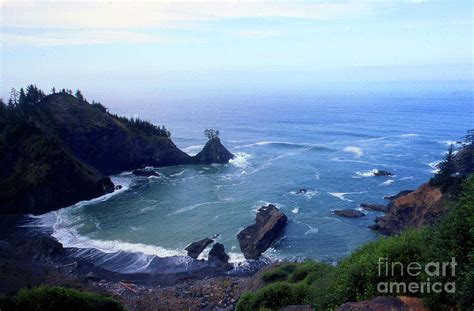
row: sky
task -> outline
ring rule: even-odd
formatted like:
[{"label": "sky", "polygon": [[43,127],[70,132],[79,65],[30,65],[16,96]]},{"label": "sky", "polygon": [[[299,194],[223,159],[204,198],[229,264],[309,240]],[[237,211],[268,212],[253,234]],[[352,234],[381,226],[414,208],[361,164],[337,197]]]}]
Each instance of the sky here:
[{"label": "sky", "polygon": [[473,81],[473,1],[388,0],[282,1],[102,1],[18,1],[1,0],[1,70],[0,93],[6,99],[12,86],[17,88],[33,83],[44,89],[61,88],[81,89],[85,94],[103,101],[142,100],[152,97],[175,98],[227,90],[243,90],[315,87],[322,85],[340,85],[346,83],[393,81]]}]

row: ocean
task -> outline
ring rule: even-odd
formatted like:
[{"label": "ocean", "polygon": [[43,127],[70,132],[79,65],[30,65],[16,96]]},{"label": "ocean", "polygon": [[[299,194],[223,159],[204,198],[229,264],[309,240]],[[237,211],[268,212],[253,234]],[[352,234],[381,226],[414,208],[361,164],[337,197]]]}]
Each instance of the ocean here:
[{"label": "ocean", "polygon": [[[461,140],[466,131],[474,126],[473,95],[469,86],[465,88],[426,89],[420,91],[393,89],[362,92],[337,92],[322,94],[315,92],[269,92],[226,95],[222,89],[214,96],[190,97],[185,100],[151,101],[145,104],[115,107],[103,102],[113,112],[129,116],[136,115],[160,125],[164,124],[171,131],[173,141],[187,153],[196,154],[207,141],[202,132],[206,128],[219,129],[223,143],[236,157],[227,165],[185,166],[155,168],[161,176],[157,178],[133,177],[128,171],[113,177],[113,182],[124,186],[122,190],[110,195],[41,216],[42,222],[53,226],[55,237],[66,246],[81,248],[96,248],[110,254],[121,252],[141,253],[141,257],[133,262],[137,271],[148,262],[152,255],[163,257],[185,254],[184,247],[194,241],[218,234],[217,240],[224,245],[233,262],[243,261],[236,236],[239,231],[253,223],[257,208],[272,202],[285,213],[289,220],[285,233],[263,256],[272,259],[292,259],[311,258],[335,263],[365,243],[377,238],[378,234],[367,228],[381,212],[367,211],[365,217],[351,219],[338,217],[331,212],[336,209],[359,209],[359,203],[387,203],[384,197],[408,189],[414,189],[429,179],[450,144]],[[395,176],[373,177],[374,170],[388,170]],[[306,193],[298,194],[299,189],[307,189]]]}]

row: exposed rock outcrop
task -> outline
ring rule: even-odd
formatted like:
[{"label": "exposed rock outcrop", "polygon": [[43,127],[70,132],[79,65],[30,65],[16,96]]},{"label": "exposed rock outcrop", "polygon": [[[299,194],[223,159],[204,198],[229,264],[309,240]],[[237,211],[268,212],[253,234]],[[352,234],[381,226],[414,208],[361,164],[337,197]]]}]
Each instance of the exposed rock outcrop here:
[{"label": "exposed rock outcrop", "polygon": [[360,206],[366,210],[377,211],[383,212],[387,212],[389,209],[387,205],[377,204],[361,203]]},{"label": "exposed rock outcrop", "polygon": [[378,177],[385,176],[392,176],[394,175],[390,172],[383,170],[376,170],[376,172],[374,172],[374,176]]},{"label": "exposed rock outcrop", "polygon": [[225,251],[224,245],[220,243],[215,243],[217,244],[214,244],[210,252],[209,251],[208,259],[209,263],[213,264],[219,267],[226,269],[231,269],[232,267],[228,262],[229,258],[228,254]]},{"label": "exposed rock outcrop", "polygon": [[441,188],[425,184],[414,191],[394,199],[389,205],[389,211],[382,217],[376,218],[376,224],[369,228],[376,230],[385,235],[392,235],[397,234],[408,228],[416,228],[425,225],[431,224],[445,211],[443,194]]},{"label": "exposed rock outcrop", "polygon": [[204,239],[194,242],[189,245],[184,249],[186,250],[188,256],[193,258],[196,259],[206,247],[210,244],[214,242],[214,240],[210,238],[204,238]]},{"label": "exposed rock outcrop", "polygon": [[200,152],[192,158],[191,162],[195,164],[203,164],[205,165],[215,163],[221,164],[225,164],[229,162],[234,156],[234,155],[227,150],[222,144],[218,137],[214,137],[208,141],[204,147],[201,152]]},{"label": "exposed rock outcrop", "polygon": [[357,210],[349,209],[346,209],[342,210],[334,210],[333,213],[338,216],[349,218],[356,218],[365,216],[365,214]]},{"label": "exposed rock outcrop", "polygon": [[286,215],[273,205],[269,204],[270,205],[261,207],[257,212],[256,219],[256,223],[251,225],[240,231],[237,237],[239,242],[240,248],[246,259],[258,259],[262,253],[268,249],[273,241],[282,233],[286,225],[287,221]]}]

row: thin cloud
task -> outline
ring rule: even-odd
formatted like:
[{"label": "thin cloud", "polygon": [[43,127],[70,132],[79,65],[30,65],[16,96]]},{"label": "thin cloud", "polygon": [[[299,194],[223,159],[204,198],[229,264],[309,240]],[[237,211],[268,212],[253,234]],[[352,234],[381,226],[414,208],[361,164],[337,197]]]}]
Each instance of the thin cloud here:
[{"label": "thin cloud", "polygon": [[71,32],[49,32],[32,35],[24,34],[3,34],[2,38],[3,44],[18,45],[49,46],[70,45],[83,45],[106,44],[122,43],[123,44],[134,44],[155,43],[162,42],[163,39],[155,35],[140,33],[121,31],[73,31]]}]

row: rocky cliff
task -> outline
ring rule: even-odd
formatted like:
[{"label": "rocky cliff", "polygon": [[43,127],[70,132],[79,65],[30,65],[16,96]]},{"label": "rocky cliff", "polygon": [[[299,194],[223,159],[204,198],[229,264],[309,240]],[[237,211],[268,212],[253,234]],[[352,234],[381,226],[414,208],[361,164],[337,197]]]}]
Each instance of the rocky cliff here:
[{"label": "rocky cliff", "polygon": [[407,229],[412,228],[416,228],[435,223],[447,210],[447,206],[446,202],[457,196],[462,182],[466,177],[474,172],[474,145],[471,143],[463,145],[458,151],[449,165],[444,165],[444,167],[450,167],[451,172],[447,177],[439,178],[439,176],[444,176],[443,172],[439,172],[427,183],[422,185],[417,189],[413,191],[403,191],[396,195],[388,198],[390,202],[387,207],[386,213],[383,217],[378,217],[375,224],[371,228],[385,235],[393,235],[398,234]]},{"label": "rocky cliff", "polygon": [[18,103],[8,106],[0,104],[0,214],[43,213],[99,196],[114,190],[114,185],[106,175],[137,169],[147,166],[157,167],[187,164],[227,163],[233,156],[220,142],[218,138],[211,139],[197,156],[192,157],[183,152],[172,142],[169,132],[146,121],[121,117],[109,113],[105,107],[97,103],[90,104],[81,97],[75,97],[64,91],[46,96],[34,86],[30,86]]},{"label": "rocky cliff", "polygon": [[445,211],[444,198],[443,194],[440,188],[428,184],[424,184],[416,190],[405,195],[400,196],[392,200],[388,206],[388,212],[383,216],[376,219],[376,224],[370,228],[376,230],[385,235],[392,235],[400,233],[409,228],[415,228],[434,223]]}]

